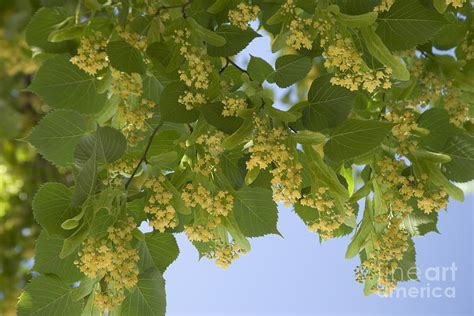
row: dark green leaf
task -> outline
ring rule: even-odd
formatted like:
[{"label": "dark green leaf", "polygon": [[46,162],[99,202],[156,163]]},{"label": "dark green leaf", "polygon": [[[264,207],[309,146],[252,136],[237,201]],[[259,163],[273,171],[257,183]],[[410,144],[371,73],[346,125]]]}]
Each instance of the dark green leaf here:
[{"label": "dark green leaf", "polygon": [[48,160],[59,166],[66,166],[73,162],[74,150],[81,138],[86,132],[86,122],[82,115],[74,111],[58,110],[50,113],[39,122],[32,131],[30,135],[24,139],[32,144],[38,151],[42,155]]},{"label": "dark green leaf", "polygon": [[78,68],[69,61],[69,55],[59,55],[49,59],[44,62],[36,74],[31,85],[28,89],[37,94],[50,106],[54,108],[70,109],[75,110],[81,113],[96,113],[100,111],[105,104],[107,97],[105,93],[99,95],[96,89],[97,80]]},{"label": "dark green leaf", "polygon": [[260,188],[254,188],[246,187],[236,192],[236,199],[234,209],[235,218],[243,234],[248,237],[256,237],[263,236],[267,234],[279,234],[276,226],[278,217],[276,204],[272,201],[272,195],[271,191]]},{"label": "dark green leaf", "polygon": [[276,64],[276,69],[274,73],[268,78],[269,82],[275,82],[280,88],[284,88],[288,87],[297,82],[304,79],[307,75],[311,69],[312,65],[311,59],[308,57],[300,55],[285,55],[277,59]]},{"label": "dark green leaf", "polygon": [[338,162],[350,159],[355,158],[369,152],[379,146],[389,133],[393,126],[393,124],[384,122],[351,119],[347,121],[342,125],[332,131],[331,136],[324,148],[324,152],[329,156],[331,160]]},{"label": "dark green leaf", "polygon": [[350,91],[341,87],[330,84],[331,76],[325,75],[314,80],[308,93],[308,98],[309,106],[303,111],[303,123],[306,128],[313,131],[319,131],[338,126],[345,120],[346,120],[355,102],[356,93]]},{"label": "dark green leaf", "polygon": [[208,54],[211,56],[220,57],[229,57],[235,55],[245,48],[251,41],[257,37],[261,36],[249,27],[247,30],[242,30],[236,26],[230,25],[220,25],[215,31],[219,36],[223,37],[226,41],[225,45],[219,47],[210,45],[208,47]]},{"label": "dark green leaf", "polygon": [[136,48],[124,41],[114,41],[109,43],[106,49],[111,65],[116,69],[125,72],[129,74],[135,73],[139,73],[141,74],[145,72],[146,68],[141,52]]},{"label": "dark green leaf", "polygon": [[446,22],[442,15],[435,10],[424,5],[418,0],[397,0],[388,12],[381,13],[377,20],[378,24],[377,33],[382,39],[387,47],[391,50],[403,50],[412,48],[417,45],[422,44],[430,40],[435,34]]}]

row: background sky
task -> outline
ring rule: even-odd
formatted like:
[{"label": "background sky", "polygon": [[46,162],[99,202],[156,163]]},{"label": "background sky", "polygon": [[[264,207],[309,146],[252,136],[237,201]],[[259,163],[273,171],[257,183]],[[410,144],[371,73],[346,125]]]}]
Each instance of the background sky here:
[{"label": "background sky", "polygon": [[[362,286],[355,281],[353,270],[359,263],[358,258],[350,260],[344,259],[346,248],[350,241],[350,236],[333,240],[320,244],[317,234],[308,232],[306,227],[291,209],[280,206],[278,228],[284,237],[268,236],[251,240],[252,248],[251,252],[234,263],[225,271],[206,259],[198,261],[198,253],[182,233],[177,236],[181,252],[177,260],[169,267],[164,276],[167,281],[168,314],[172,316],[231,315],[249,316],[258,315],[405,315],[440,315],[461,316],[474,315],[473,269],[474,257],[474,197],[470,195],[463,204],[452,200],[447,212],[441,212],[438,227],[441,234],[432,234],[415,239],[417,254],[417,264],[421,271],[419,282],[400,283],[399,287],[412,291],[412,297],[401,297],[384,298],[376,296],[364,296]],[[237,62],[244,63],[250,54],[272,61],[276,59],[269,50],[270,42],[268,36],[253,40],[251,45],[237,57]],[[454,263],[457,269],[453,279],[452,272],[447,273],[445,281],[435,281],[437,271],[450,267]],[[439,293],[443,294],[443,298],[431,297]],[[417,293],[423,291],[424,297]],[[284,91],[277,91],[278,96]]]}]

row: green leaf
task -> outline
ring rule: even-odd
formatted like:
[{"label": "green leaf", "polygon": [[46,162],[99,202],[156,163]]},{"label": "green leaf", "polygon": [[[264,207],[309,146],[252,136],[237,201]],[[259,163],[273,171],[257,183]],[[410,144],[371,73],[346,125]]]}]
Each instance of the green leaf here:
[{"label": "green leaf", "polygon": [[393,126],[391,123],[375,121],[350,119],[348,120],[342,125],[332,131],[331,136],[329,140],[324,147],[324,151],[330,158],[336,162],[338,162],[355,158],[369,152],[379,146],[390,132]]},{"label": "green leaf", "polygon": [[137,73],[141,74],[145,72],[146,68],[141,52],[136,48],[124,41],[113,41],[108,44],[106,50],[108,56],[111,64],[115,69],[128,73],[128,74]]},{"label": "green leaf", "polygon": [[106,126],[104,127],[98,127],[97,131],[93,134],[82,137],[75,150],[74,157],[75,163],[81,166],[95,153],[98,162],[111,163],[121,158],[124,154],[127,148],[127,141],[123,134],[119,130]]},{"label": "green leaf", "polygon": [[82,25],[75,25],[59,29],[51,32],[48,37],[48,40],[53,43],[58,42],[62,42],[68,40],[72,40],[80,38],[83,33],[85,27]]},{"label": "green leaf", "polygon": [[441,187],[447,192],[449,196],[461,202],[465,201],[464,200],[464,191],[449,181],[436,164],[426,161],[420,162],[423,166],[425,173],[427,173],[431,182],[437,186]]},{"label": "green leaf", "polygon": [[449,116],[446,110],[439,108],[433,108],[428,110],[421,115],[418,120],[418,127],[427,129],[430,133],[427,135],[420,138],[420,141],[423,146],[431,150],[439,152],[444,148],[448,140],[448,138],[456,133],[456,129],[449,121]]},{"label": "green leaf", "polygon": [[330,83],[331,77],[330,75],[325,75],[314,80],[308,93],[308,99],[309,107],[305,108],[303,112],[303,125],[308,129],[314,131],[321,131],[330,128],[336,127],[346,120],[355,102],[356,94],[342,87],[333,85]]},{"label": "green leaf", "polygon": [[437,227],[438,216],[438,212],[433,212],[429,214],[424,213],[415,206],[413,213],[412,211],[406,218],[403,223],[403,227],[409,232],[411,236],[423,236],[430,232],[438,232]]},{"label": "green leaf", "polygon": [[312,182],[321,185],[328,187],[331,194],[333,196],[338,200],[341,205],[346,202],[349,198],[349,193],[347,189],[343,186],[334,170],[329,167],[323,160],[319,153],[310,146],[307,145],[303,145],[304,157],[306,158],[306,162],[307,168],[311,175]]},{"label": "green leaf", "polygon": [[326,138],[327,137],[323,134],[316,132],[309,131],[305,130],[301,131],[297,132],[299,133],[293,135],[293,133],[291,136],[294,141],[299,144],[310,145],[315,145],[323,143]]},{"label": "green leaf", "polygon": [[193,31],[195,31],[200,38],[209,44],[215,46],[219,47],[225,45],[227,41],[226,40],[225,38],[210,30],[202,26],[192,18],[188,18],[187,21],[191,27]]},{"label": "green leaf", "polygon": [[380,4],[380,0],[335,0],[336,4],[340,7],[342,13],[343,12],[348,14],[357,15],[362,14],[373,11],[374,7]]},{"label": "green leaf", "polygon": [[155,232],[144,234],[145,241],[140,241],[138,246],[140,257],[139,267],[141,271],[145,271],[151,268],[156,268],[162,273],[164,273],[169,265],[176,260],[179,254],[179,249],[175,237],[170,233],[164,233]]},{"label": "green leaf", "polygon": [[276,204],[273,201],[271,191],[260,188],[255,188],[245,187],[235,193],[234,215],[241,231],[247,237],[256,237],[263,236],[267,234],[280,234],[276,228],[278,216]]},{"label": "green leaf", "polygon": [[74,149],[81,138],[86,132],[86,122],[82,115],[74,111],[62,110],[58,110],[50,113],[44,117],[32,131],[31,134],[24,139],[33,145],[43,157],[58,166],[66,166],[73,162]]},{"label": "green leaf", "polygon": [[60,235],[64,236],[66,232],[61,227],[62,222],[74,216],[76,211],[70,207],[72,194],[70,189],[63,184],[50,182],[40,187],[32,202],[33,214],[37,222],[51,235]]},{"label": "green leaf", "polygon": [[394,279],[398,281],[402,281],[417,280],[416,265],[416,253],[414,243],[412,239],[408,240],[409,245],[407,251],[403,255],[402,260],[398,261],[398,268],[394,272],[394,276],[393,274]]},{"label": "green leaf", "polygon": [[260,57],[256,57],[251,55],[251,57],[248,65],[247,70],[251,79],[262,83],[268,79],[269,77],[274,71],[273,67],[266,61]]},{"label": "green leaf", "polygon": [[231,0],[216,0],[207,10],[207,12],[212,14],[216,14],[224,10],[227,6]]},{"label": "green leaf", "polygon": [[156,269],[151,269],[140,275],[136,288],[126,294],[126,297],[122,304],[121,315],[126,316],[135,316],[139,315],[154,316],[164,316],[166,312],[166,305],[165,282],[160,272]]},{"label": "green leaf", "polygon": [[446,0],[433,0],[433,4],[436,10],[441,14],[443,14],[446,10],[448,6]]},{"label": "green leaf", "polygon": [[427,6],[423,5],[419,0],[397,0],[388,12],[384,12],[380,14],[377,20],[378,24],[377,33],[389,49],[393,51],[409,49],[417,45],[425,43],[431,39],[436,33],[446,22],[442,15]]},{"label": "green leaf", "polygon": [[77,251],[77,250],[84,241],[88,236],[90,232],[90,227],[89,223],[85,222],[83,222],[82,226],[77,230],[70,236],[64,240],[63,245],[63,246],[59,255],[60,258],[63,259],[69,256],[75,252]]},{"label": "green leaf", "polygon": [[148,157],[154,156],[175,150],[175,148],[183,135],[182,133],[176,130],[164,130],[158,132],[153,139],[150,148]]},{"label": "green leaf", "polygon": [[81,315],[82,307],[82,303],[74,301],[72,297],[72,292],[73,290],[68,283],[63,282],[56,278],[48,276],[40,275],[32,280],[26,287],[24,291],[21,295],[17,307],[17,316],[28,316],[32,315],[39,316],[62,316],[66,315],[71,316],[77,316]]},{"label": "green leaf", "polygon": [[35,254],[35,262],[33,268],[34,271],[44,274],[56,274],[63,282],[72,283],[81,280],[84,276],[73,262],[77,259],[77,253],[69,256],[63,259],[59,258],[63,243],[63,239],[56,236],[48,236],[47,231],[42,231],[36,243]]},{"label": "green leaf", "polygon": [[217,129],[226,133],[231,134],[235,132],[243,123],[243,119],[236,117],[229,116],[227,117],[223,116],[222,113],[224,106],[221,102],[214,102],[200,107],[200,110],[204,117],[206,121]]},{"label": "green leaf", "polygon": [[278,58],[276,62],[276,70],[268,79],[269,82],[274,82],[281,88],[286,88],[299,81],[304,79],[310,71],[312,66],[312,62],[310,58],[306,56],[298,55],[285,55]]},{"label": "green leaf", "polygon": [[81,169],[77,177],[75,189],[72,196],[72,206],[80,206],[94,191],[97,180],[97,164],[95,152],[84,164]]},{"label": "green leaf", "polygon": [[183,83],[179,82],[174,82],[167,85],[164,89],[160,97],[159,107],[161,115],[163,121],[179,123],[187,123],[194,122],[199,117],[199,112],[195,109],[191,110],[187,110],[185,106],[177,101],[182,94],[183,96],[187,88]]},{"label": "green leaf", "polygon": [[365,204],[364,215],[360,226],[347,248],[345,256],[346,259],[350,259],[356,256],[363,248],[371,234],[374,232],[374,226],[372,225],[369,213],[371,212],[371,207],[372,201],[368,197]]},{"label": "green leaf", "polygon": [[254,39],[261,36],[250,28],[243,30],[235,26],[231,25],[220,25],[215,31],[219,36],[223,37],[226,41],[225,45],[217,47],[219,46],[208,45],[208,55],[216,57],[229,57],[235,55],[247,47],[250,42]]},{"label": "green leaf", "polygon": [[30,21],[26,29],[25,34],[26,41],[31,48],[38,48],[45,52],[52,53],[56,53],[65,52],[68,47],[68,43],[53,43],[48,40],[50,33],[57,29],[68,17],[68,15],[65,9],[60,7],[53,8],[42,8],[37,11]]},{"label": "green leaf", "polygon": [[107,96],[105,93],[99,95],[96,90],[97,80],[78,68],[70,62],[68,55],[59,55],[46,60],[39,69],[28,89],[40,96],[47,104],[53,108],[71,109],[83,113],[89,114],[98,112],[104,107]]},{"label": "green leaf", "polygon": [[378,16],[378,12],[369,12],[364,14],[356,15],[349,15],[341,13],[340,12],[337,16],[340,22],[344,25],[353,28],[366,27],[371,25],[374,24]]},{"label": "green leaf", "polygon": [[243,153],[241,149],[235,149],[231,150],[228,150],[222,153],[220,157],[220,165],[223,172],[232,185],[235,190],[241,188],[244,182],[246,171],[245,161],[242,158]]},{"label": "green leaf", "polygon": [[394,56],[388,48],[384,44],[381,38],[377,35],[372,27],[365,27],[361,29],[361,33],[365,44],[370,54],[382,64],[390,67],[393,71],[393,76],[394,78],[402,81],[406,81],[410,79],[410,74],[404,63],[403,64],[401,58]]},{"label": "green leaf", "polygon": [[449,180],[457,182],[466,182],[474,179],[474,137],[466,133],[460,133],[448,139],[447,146],[443,150],[443,152],[451,157],[452,161],[443,165],[443,171]]},{"label": "green leaf", "polygon": [[231,149],[236,147],[244,142],[252,132],[253,128],[253,121],[250,119],[246,119],[242,124],[237,131],[236,131],[231,135],[225,138],[222,144],[225,149]]}]

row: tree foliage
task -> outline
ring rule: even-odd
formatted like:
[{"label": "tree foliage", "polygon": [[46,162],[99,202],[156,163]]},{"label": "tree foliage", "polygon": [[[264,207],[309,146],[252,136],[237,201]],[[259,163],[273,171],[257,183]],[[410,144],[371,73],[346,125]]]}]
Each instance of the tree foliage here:
[{"label": "tree foliage", "polygon": [[[390,293],[400,281],[408,281],[407,270],[416,264],[413,238],[437,231],[437,213],[447,207],[449,198],[464,200],[463,192],[453,183],[473,180],[474,140],[472,122],[473,65],[472,10],[470,2],[459,0],[386,0],[378,1],[334,0],[304,1],[189,0],[65,1],[51,0],[28,8],[32,16],[18,25],[6,25],[3,34],[22,34],[32,53],[23,45],[21,64],[11,48],[24,39],[0,38],[0,44],[11,47],[8,55],[0,53],[0,64],[10,77],[34,73],[27,90],[45,102],[45,113],[28,134],[15,124],[22,112],[9,108],[13,116],[1,115],[1,137],[30,143],[40,155],[74,181],[43,182],[32,202],[34,217],[43,229],[36,246],[34,271],[39,274],[25,288],[18,302],[18,314],[71,315],[108,313],[112,315],[165,315],[166,307],[163,273],[180,253],[173,234],[184,232],[202,256],[225,268],[241,255],[250,251],[250,238],[279,233],[277,203],[288,205],[321,240],[351,235],[346,257],[360,256],[361,264],[356,269],[356,279],[364,284],[364,293]],[[266,35],[272,38],[270,50],[278,56],[275,62],[242,53],[253,42]],[[271,91],[274,86],[287,90],[287,95],[279,101]],[[144,234],[138,227],[146,220],[152,231]]]}]

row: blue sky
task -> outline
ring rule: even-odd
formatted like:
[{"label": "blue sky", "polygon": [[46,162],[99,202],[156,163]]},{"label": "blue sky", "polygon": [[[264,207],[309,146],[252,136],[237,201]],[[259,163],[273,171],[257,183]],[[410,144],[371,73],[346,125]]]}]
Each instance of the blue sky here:
[{"label": "blue sky", "polygon": [[[399,297],[385,298],[375,296],[365,297],[362,292],[362,286],[354,281],[353,270],[359,259],[347,260],[343,258],[350,239],[346,237],[320,244],[316,234],[308,232],[305,226],[291,209],[279,207],[280,213],[278,227],[284,237],[268,236],[252,240],[252,251],[232,264],[229,269],[223,270],[206,259],[199,261],[197,252],[182,234],[177,235],[181,253],[176,262],[172,264],[166,273],[168,302],[168,314],[173,316],[182,315],[196,316],[205,315],[239,315],[243,316],[258,315],[391,315],[440,315],[461,316],[474,315],[473,299],[474,295],[473,288],[474,281],[473,270],[474,257],[473,253],[474,197],[470,195],[464,203],[451,202],[448,211],[440,213],[439,234],[432,233],[424,237],[415,239],[418,265],[420,269],[420,282],[399,283],[405,292],[400,292]],[[438,276],[444,267],[446,272],[444,280]],[[409,291],[417,294],[404,298],[403,294]],[[453,278],[451,266],[454,262],[456,270]],[[441,298],[432,297],[441,294]]]},{"label": "blue sky", "polygon": [[[401,283],[399,297],[383,298],[375,296],[365,297],[359,284],[354,281],[353,269],[359,263],[358,259],[346,260],[344,256],[350,237],[341,238],[320,244],[316,234],[308,232],[306,227],[291,209],[280,207],[278,228],[284,237],[268,236],[252,240],[252,251],[237,261],[225,271],[206,259],[199,261],[197,252],[182,233],[177,236],[181,254],[164,275],[167,282],[168,314],[173,316],[230,315],[252,316],[257,315],[404,315],[440,315],[461,316],[474,315],[473,299],[474,225],[474,196],[468,196],[465,203],[451,202],[447,212],[440,213],[439,234],[431,234],[415,240],[417,252],[417,262],[420,269],[420,282]],[[251,54],[271,61],[276,59],[270,50],[270,41],[267,36],[253,41],[237,59],[242,65]],[[453,262],[456,269],[453,276]],[[277,95],[282,95],[282,91],[277,91]],[[443,267],[446,272],[443,279]],[[437,299],[434,295],[443,296]]]}]

